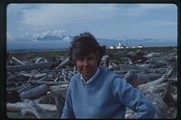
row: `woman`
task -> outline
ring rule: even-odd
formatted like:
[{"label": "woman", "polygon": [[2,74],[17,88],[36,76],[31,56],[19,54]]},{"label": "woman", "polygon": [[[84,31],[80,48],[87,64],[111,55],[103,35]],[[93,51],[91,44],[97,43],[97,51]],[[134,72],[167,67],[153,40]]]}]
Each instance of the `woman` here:
[{"label": "woman", "polygon": [[133,87],[128,83],[127,83],[125,79],[118,75],[110,71],[105,70],[99,67],[100,62],[102,57],[105,53],[105,46],[100,46],[94,36],[87,32],[85,32],[74,38],[72,44],[71,42],[70,55],[71,59],[75,64],[79,72],[72,77],[69,84],[67,91],[65,104],[61,118],[116,118],[125,119],[126,107],[130,108],[136,112],[136,118],[140,119],[141,118],[150,118],[148,119],[154,118],[155,112],[156,112],[155,108],[149,99],[142,93],[137,89]]}]

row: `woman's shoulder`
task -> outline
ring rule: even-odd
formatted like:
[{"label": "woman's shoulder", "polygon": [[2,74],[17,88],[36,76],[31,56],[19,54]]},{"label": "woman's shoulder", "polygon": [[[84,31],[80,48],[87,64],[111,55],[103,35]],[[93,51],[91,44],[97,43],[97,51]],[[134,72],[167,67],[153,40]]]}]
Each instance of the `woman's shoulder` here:
[{"label": "woman's shoulder", "polygon": [[79,80],[81,77],[80,73],[77,73],[73,75],[70,81],[71,82],[73,82]]}]

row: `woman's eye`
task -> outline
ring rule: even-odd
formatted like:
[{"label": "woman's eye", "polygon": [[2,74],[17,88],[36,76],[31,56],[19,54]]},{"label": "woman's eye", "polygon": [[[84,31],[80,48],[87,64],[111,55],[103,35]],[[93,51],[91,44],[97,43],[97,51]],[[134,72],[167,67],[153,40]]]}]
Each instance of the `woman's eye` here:
[{"label": "woman's eye", "polygon": [[83,58],[77,58],[78,61],[83,61]]}]

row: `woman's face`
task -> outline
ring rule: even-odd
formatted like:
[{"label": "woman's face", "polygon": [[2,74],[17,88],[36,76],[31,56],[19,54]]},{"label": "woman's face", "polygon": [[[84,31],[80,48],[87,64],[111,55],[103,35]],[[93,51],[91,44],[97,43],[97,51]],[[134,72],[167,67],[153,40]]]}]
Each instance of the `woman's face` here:
[{"label": "woman's face", "polygon": [[87,80],[91,78],[93,76],[97,69],[97,61],[96,54],[92,53],[93,54],[90,54],[86,56],[79,57],[75,59],[76,66],[79,71],[82,75],[85,80]]}]

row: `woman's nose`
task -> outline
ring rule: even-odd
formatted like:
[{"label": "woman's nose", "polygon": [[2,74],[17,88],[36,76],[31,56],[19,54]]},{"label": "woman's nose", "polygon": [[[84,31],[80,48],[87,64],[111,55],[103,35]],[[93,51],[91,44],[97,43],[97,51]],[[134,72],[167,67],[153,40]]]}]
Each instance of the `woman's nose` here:
[{"label": "woman's nose", "polygon": [[86,66],[88,65],[88,61],[86,60],[84,60],[83,65]]}]

